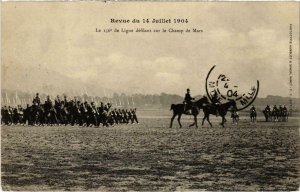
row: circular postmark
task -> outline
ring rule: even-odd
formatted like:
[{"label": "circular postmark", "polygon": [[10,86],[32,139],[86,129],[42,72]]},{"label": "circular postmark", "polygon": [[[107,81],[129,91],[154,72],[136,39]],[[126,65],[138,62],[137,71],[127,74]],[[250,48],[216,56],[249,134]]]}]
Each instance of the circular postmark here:
[{"label": "circular postmark", "polygon": [[248,86],[240,86],[238,85],[243,83],[239,80],[234,80],[230,78],[228,74],[214,70],[216,66],[213,66],[210,70],[206,78],[206,93],[211,102],[213,98],[218,101],[218,102],[223,103],[231,101],[235,101],[237,106],[237,110],[240,111],[246,108],[252,104],[256,98],[259,90],[259,82],[257,79],[255,84],[250,86],[246,85]]}]

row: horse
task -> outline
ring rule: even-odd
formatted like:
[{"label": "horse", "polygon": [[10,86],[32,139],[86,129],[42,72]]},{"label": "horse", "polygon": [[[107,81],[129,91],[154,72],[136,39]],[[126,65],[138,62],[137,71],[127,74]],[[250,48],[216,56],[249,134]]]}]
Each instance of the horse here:
[{"label": "horse", "polygon": [[[230,101],[226,103],[218,105],[218,110],[219,114],[222,118],[222,123],[219,124],[223,126],[221,127],[224,127],[224,124],[227,120],[225,118],[226,115],[229,110],[229,109],[233,107],[233,110],[235,110],[237,109],[236,104],[237,103],[233,100]],[[206,119],[212,128],[212,125],[209,119],[209,115],[212,114],[212,115],[216,115],[216,108],[210,104],[208,102],[208,104],[203,106],[204,117],[202,121],[202,126],[203,124]]]},{"label": "horse", "polygon": [[280,121],[279,120],[279,110],[274,108],[272,111],[271,116],[272,116],[272,120],[276,122]]},{"label": "horse", "polygon": [[289,114],[287,110],[282,110],[281,113],[281,121],[285,122],[289,120],[288,119]]},{"label": "horse", "polygon": [[256,121],[256,117],[257,115],[256,110],[251,109],[250,112],[250,116],[251,122],[255,122]]},{"label": "horse", "polygon": [[271,112],[270,110],[265,110],[267,109],[263,110],[263,113],[265,117],[266,121],[267,122],[271,120],[271,115],[272,117]]},{"label": "horse", "polygon": [[[188,126],[190,127],[196,125],[196,128],[198,128],[197,121],[197,116],[200,112],[200,109],[203,108],[203,104],[205,104],[209,103],[207,97],[204,96],[204,97],[194,102],[192,102],[192,114],[194,118],[194,123]],[[173,121],[176,116],[178,116],[178,122],[181,129],[182,127],[180,120],[182,115],[183,114],[188,115],[190,115],[185,113],[185,104],[172,104],[170,110],[173,110],[173,115],[171,119],[170,126],[171,129],[172,127]]]}]

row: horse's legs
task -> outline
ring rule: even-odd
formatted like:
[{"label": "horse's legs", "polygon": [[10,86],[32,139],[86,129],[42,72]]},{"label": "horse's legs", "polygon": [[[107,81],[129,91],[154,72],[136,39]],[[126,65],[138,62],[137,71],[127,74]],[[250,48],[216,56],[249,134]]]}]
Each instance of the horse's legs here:
[{"label": "horse's legs", "polygon": [[202,121],[202,127],[204,123],[204,122],[207,117],[206,115],[205,115]]},{"label": "horse's legs", "polygon": [[274,121],[274,117],[271,113],[270,120],[271,122]]},{"label": "horse's legs", "polygon": [[179,114],[178,117],[178,122],[180,126],[181,129],[182,127],[182,126],[180,122],[181,114]]},{"label": "horse's legs", "polygon": [[197,124],[197,117],[194,115],[193,114],[194,118],[194,122],[188,126],[190,127],[196,125],[196,127],[198,127]]},{"label": "horse's legs", "polygon": [[223,117],[222,115],[222,124],[221,122],[222,127],[224,127],[225,119],[224,115]]},{"label": "horse's legs", "polygon": [[198,116],[194,115],[194,122],[196,126],[196,128],[198,128],[197,121],[197,117]]},{"label": "horse's legs", "polygon": [[172,128],[172,124],[174,119],[176,116],[176,114],[173,114],[172,119],[171,117],[170,128]]},{"label": "horse's legs", "polygon": [[195,125],[195,122],[191,124],[188,126],[191,127]]},{"label": "horse's legs", "polygon": [[209,115],[207,115],[207,120],[211,127],[212,127],[212,125],[209,119]]}]

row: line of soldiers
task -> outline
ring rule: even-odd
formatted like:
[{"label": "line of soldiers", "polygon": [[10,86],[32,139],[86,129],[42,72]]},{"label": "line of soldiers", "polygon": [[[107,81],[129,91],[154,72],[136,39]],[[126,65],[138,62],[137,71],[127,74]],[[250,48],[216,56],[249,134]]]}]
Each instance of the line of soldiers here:
[{"label": "line of soldiers", "polygon": [[85,126],[89,127],[90,126],[99,127],[100,125],[107,126],[112,126],[118,124],[138,123],[138,119],[136,113],[136,108],[132,109],[112,109],[112,104],[110,103],[105,104],[101,102],[99,107],[93,102],[85,102],[77,101],[76,98],[73,100],[68,100],[66,95],[62,100],[58,95],[54,102],[50,98],[48,95],[44,104],[42,104],[38,92],[33,99],[32,105],[27,104],[27,107],[23,109],[20,105],[16,107],[7,106],[1,107],[1,124],[8,125],[14,124],[33,125],[73,125]]},{"label": "line of soldiers", "polygon": [[265,109],[264,108],[263,113],[266,119],[266,121],[277,121],[275,122],[282,121],[286,121],[288,120],[289,112],[286,106],[284,105],[279,105],[279,107],[278,108],[275,104],[272,109],[268,104]]}]

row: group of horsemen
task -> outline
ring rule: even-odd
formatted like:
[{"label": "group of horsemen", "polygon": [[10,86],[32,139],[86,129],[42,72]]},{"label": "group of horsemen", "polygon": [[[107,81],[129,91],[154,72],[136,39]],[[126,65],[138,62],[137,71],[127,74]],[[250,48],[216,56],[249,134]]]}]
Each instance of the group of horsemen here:
[{"label": "group of horsemen", "polygon": [[[263,111],[264,116],[265,114],[266,120],[267,121],[271,120],[274,121],[279,121],[283,118],[281,117],[287,117],[288,115],[288,110],[286,106],[284,105],[279,105],[279,107],[278,108],[275,104],[272,109],[268,104],[264,110]],[[189,115],[190,114],[192,113],[193,103],[194,98],[190,95],[190,89],[187,89],[187,91],[184,98],[184,104],[185,104],[184,108],[184,113]],[[219,105],[220,105],[217,94],[214,94],[212,97],[211,102],[212,100],[212,106],[215,110],[216,112],[216,116],[218,116],[219,112]],[[256,117],[257,114],[256,109],[254,105],[252,105],[252,107],[250,109],[250,116],[253,115]],[[231,116],[232,118],[238,116],[238,112],[236,110],[232,110],[232,114]]]},{"label": "group of horsemen", "polygon": [[[190,95],[190,89],[188,88],[184,98],[184,113],[189,115],[192,114],[192,108],[194,107],[193,103],[193,99],[194,100],[196,99],[194,98]],[[219,107],[218,107],[220,103],[219,102],[217,95],[218,94],[214,94],[211,100],[212,102],[212,106],[215,110],[216,112],[217,117],[219,113]]]},{"label": "group of horsemen", "polygon": [[33,97],[32,105],[27,104],[27,107],[23,109],[20,105],[16,107],[6,106],[2,107],[1,112],[1,124],[8,125],[16,124],[31,125],[70,125],[89,126],[93,126],[97,127],[101,125],[106,126],[118,124],[138,123],[138,119],[136,113],[136,108],[132,109],[122,109],[112,108],[112,103],[107,103],[105,104],[101,102],[99,107],[93,102],[86,102],[77,101],[76,98],[73,100],[68,100],[66,95],[62,100],[58,95],[54,102],[50,98],[48,95],[46,101],[42,104],[38,92],[34,98]]}]

